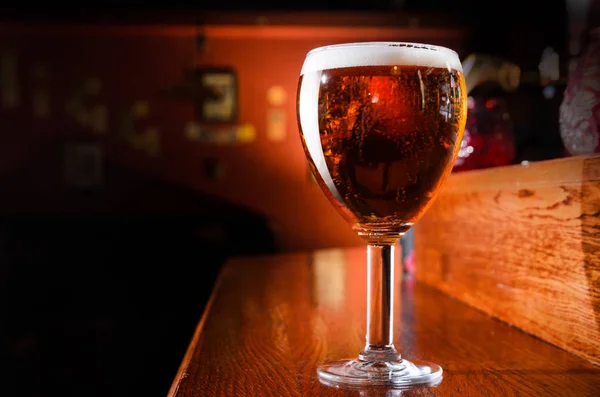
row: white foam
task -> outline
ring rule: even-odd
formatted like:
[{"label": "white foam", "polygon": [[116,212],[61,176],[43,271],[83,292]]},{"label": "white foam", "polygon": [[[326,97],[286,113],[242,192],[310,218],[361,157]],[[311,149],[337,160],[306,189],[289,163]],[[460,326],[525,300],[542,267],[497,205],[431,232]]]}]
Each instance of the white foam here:
[{"label": "white foam", "polygon": [[454,69],[462,72],[462,65],[456,52],[445,47],[417,43],[395,42],[368,42],[364,43],[354,43],[334,45],[316,48],[307,54],[300,75],[311,72],[327,69],[333,69],[346,67],[367,66],[402,65],[411,65]]}]

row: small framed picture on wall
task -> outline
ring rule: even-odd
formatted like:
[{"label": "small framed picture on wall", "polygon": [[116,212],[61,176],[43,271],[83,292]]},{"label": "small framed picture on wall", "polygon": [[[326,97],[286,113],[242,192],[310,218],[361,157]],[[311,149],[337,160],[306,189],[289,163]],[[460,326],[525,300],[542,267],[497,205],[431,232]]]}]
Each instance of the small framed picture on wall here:
[{"label": "small framed picture on wall", "polygon": [[236,123],[238,118],[238,86],[237,75],[234,69],[230,67],[204,66],[196,66],[191,68],[184,68],[181,80],[159,91],[160,95],[165,97],[194,104],[196,115],[196,121],[200,123]]},{"label": "small framed picture on wall", "polygon": [[193,70],[195,77],[200,84],[202,93],[200,103],[198,104],[197,115],[200,122],[208,122],[233,123],[237,121],[238,111],[238,90],[237,75],[233,69],[224,67],[199,67]]}]

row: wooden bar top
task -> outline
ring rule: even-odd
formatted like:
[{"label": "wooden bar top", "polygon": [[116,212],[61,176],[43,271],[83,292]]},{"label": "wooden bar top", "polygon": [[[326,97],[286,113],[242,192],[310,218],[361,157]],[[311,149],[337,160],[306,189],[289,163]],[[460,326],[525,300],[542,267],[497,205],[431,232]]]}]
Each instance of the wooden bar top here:
[{"label": "wooden bar top", "polygon": [[399,392],[383,389],[344,390],[321,385],[316,374],[316,367],[326,359],[355,358],[363,346],[365,334],[366,286],[365,248],[359,248],[231,259],[223,269],[169,392],[171,397],[214,396],[403,396],[562,396],[585,397],[600,396],[600,367],[508,325],[440,292],[432,287],[410,280],[397,280],[395,338],[396,347],[406,357],[432,361],[444,367],[444,378],[439,386]]},{"label": "wooden bar top", "polygon": [[600,153],[457,173],[451,175],[437,199],[415,226],[415,249],[416,279],[527,332],[590,361],[600,363]]}]

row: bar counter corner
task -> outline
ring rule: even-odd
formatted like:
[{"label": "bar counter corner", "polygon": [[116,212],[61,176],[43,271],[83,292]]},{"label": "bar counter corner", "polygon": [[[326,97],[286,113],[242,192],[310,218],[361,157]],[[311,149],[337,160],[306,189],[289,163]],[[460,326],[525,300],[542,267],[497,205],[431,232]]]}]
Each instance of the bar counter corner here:
[{"label": "bar counter corner", "polygon": [[223,268],[170,389],[169,397],[250,396],[426,396],[562,396],[585,397],[600,396],[600,367],[492,317],[413,279],[402,279],[396,270],[395,321],[395,343],[402,356],[435,362],[444,369],[443,379],[439,386],[399,392],[380,388],[369,390],[347,390],[326,386],[320,383],[316,373],[316,367],[325,360],[356,357],[365,341],[366,284],[365,247],[357,247],[288,254],[232,258]]}]

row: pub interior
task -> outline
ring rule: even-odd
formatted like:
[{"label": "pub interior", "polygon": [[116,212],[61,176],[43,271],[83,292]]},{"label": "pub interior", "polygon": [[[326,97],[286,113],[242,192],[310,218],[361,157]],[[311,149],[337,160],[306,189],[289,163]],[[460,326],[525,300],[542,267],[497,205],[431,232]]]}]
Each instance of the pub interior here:
[{"label": "pub interior", "polygon": [[[505,177],[493,171],[592,157],[599,150],[598,89],[587,98],[595,107],[593,143],[582,142],[570,132],[566,97],[579,60],[593,44],[587,33],[600,26],[599,0],[505,1],[371,0],[268,2],[120,2],[114,5],[94,0],[83,4],[19,2],[0,6],[0,284],[1,396],[164,396],[168,393],[224,263],[235,257],[257,257],[364,246],[362,241],[326,199],[312,175],[299,138],[296,109],[298,77],[305,54],[315,46],[362,41],[408,41],[442,45],[454,49],[464,63],[469,95],[467,130],[451,178],[462,177],[451,189],[490,186]],[[587,255],[578,262],[588,270],[586,289],[596,320],[590,324],[590,338],[600,335],[600,306],[598,213],[592,203],[588,239],[575,241]],[[417,225],[402,243],[402,262],[407,279],[429,258]],[[598,341],[572,347],[564,337],[548,341],[590,362],[600,360]],[[437,241],[434,216],[452,212],[445,207],[434,207],[422,226],[428,241]],[[598,162],[588,163],[591,179],[573,174],[598,194]],[[441,290],[455,297],[460,295],[445,283]],[[524,186],[517,197],[536,196]],[[556,237],[549,233],[543,246],[553,245]],[[561,244],[554,244],[554,258],[560,258]],[[547,202],[531,200],[531,206],[542,208]],[[493,218],[495,223],[511,223],[509,218]],[[570,171],[546,171],[569,177]],[[468,305],[484,309],[466,298]]]}]

